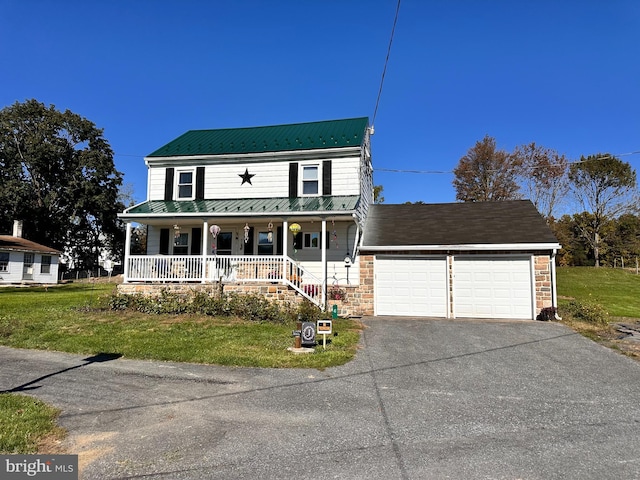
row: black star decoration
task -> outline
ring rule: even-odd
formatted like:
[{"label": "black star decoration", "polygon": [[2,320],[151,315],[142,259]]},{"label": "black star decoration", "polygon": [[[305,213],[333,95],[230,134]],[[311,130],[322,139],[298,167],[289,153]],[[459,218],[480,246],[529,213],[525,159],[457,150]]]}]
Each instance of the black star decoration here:
[{"label": "black star decoration", "polygon": [[248,169],[247,167],[244,174],[237,174],[242,178],[242,182],[241,185],[248,183],[251,185],[252,185],[251,178],[256,175],[254,174],[249,174]]}]

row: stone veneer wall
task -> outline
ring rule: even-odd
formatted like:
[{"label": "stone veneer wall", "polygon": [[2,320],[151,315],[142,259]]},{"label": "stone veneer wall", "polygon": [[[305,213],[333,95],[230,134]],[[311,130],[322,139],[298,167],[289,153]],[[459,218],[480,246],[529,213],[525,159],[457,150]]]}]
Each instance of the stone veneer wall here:
[{"label": "stone veneer wall", "polygon": [[[327,299],[326,311],[332,312],[333,306],[337,306],[339,316],[370,316],[374,314],[374,255],[361,254],[359,258],[360,274],[360,283],[356,286],[338,287],[346,293],[345,298],[340,300]],[[534,258],[534,272],[536,299],[536,313],[539,313],[541,309],[552,305],[551,264],[551,257],[547,254],[536,254]],[[293,304],[301,302],[303,297],[284,285],[244,284],[224,284],[224,292],[253,293],[264,295],[270,301],[289,302]],[[118,286],[118,292],[125,293],[157,294],[164,289],[171,292],[190,291],[208,291],[215,292],[219,288],[219,284],[122,284]],[[452,289],[453,282],[451,281],[452,267],[452,256],[449,256],[448,261],[450,279],[449,288]],[[450,289],[450,298],[453,303],[453,292]],[[453,304],[450,307],[453,312]]]},{"label": "stone veneer wall", "polygon": [[552,306],[552,289],[551,266],[551,257],[548,255],[538,255],[534,257],[534,273],[536,297],[536,313],[538,314],[543,308]]},{"label": "stone veneer wall", "polygon": [[[246,284],[224,284],[223,288],[225,293],[229,293],[233,292],[241,294],[259,294],[271,301],[286,302],[294,304],[302,302],[303,297],[293,290],[284,285]],[[132,294],[155,295],[164,290],[173,293],[205,291],[213,294],[218,292],[220,287],[219,284],[194,284],[180,283],[150,284],[124,283],[118,286],[118,292],[125,294]]]}]

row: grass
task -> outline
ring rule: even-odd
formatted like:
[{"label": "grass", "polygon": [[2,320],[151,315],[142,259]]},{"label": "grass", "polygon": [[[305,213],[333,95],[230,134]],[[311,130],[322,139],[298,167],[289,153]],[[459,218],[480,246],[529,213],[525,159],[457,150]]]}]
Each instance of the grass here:
[{"label": "grass", "polygon": [[[640,344],[626,339],[616,329],[613,323],[621,321],[635,324],[640,328],[640,302],[636,299],[640,298],[640,276],[632,272],[619,269],[584,267],[565,267],[557,269],[557,288],[559,299],[559,312],[565,324],[584,336],[631,357],[640,359]],[[608,315],[601,319],[581,320],[572,313],[570,302],[583,306],[586,312],[605,311]]]},{"label": "grass", "polygon": [[253,367],[277,368],[290,367],[321,369],[346,363],[355,357],[361,326],[356,320],[336,319],[333,326],[338,335],[329,340],[326,350],[318,347],[314,354],[294,355],[286,349],[293,345],[292,331],[296,328],[295,322],[281,324],[244,321],[233,318],[198,315],[149,315],[124,311],[111,311],[99,309],[103,298],[114,290],[114,284],[83,284],[79,283],[49,288],[4,288],[0,290],[0,345],[21,348],[61,351],[82,354],[110,353],[129,358]]},{"label": "grass", "polygon": [[570,299],[575,299],[584,303],[595,303],[601,305],[614,317],[640,318],[640,275],[621,269],[582,267],[562,267],[557,269],[557,289],[560,300],[560,308]]},{"label": "grass", "polygon": [[62,437],[63,433],[55,424],[59,412],[55,409],[38,400],[23,395],[7,394],[0,394],[0,454],[25,454],[41,452],[44,441]]}]

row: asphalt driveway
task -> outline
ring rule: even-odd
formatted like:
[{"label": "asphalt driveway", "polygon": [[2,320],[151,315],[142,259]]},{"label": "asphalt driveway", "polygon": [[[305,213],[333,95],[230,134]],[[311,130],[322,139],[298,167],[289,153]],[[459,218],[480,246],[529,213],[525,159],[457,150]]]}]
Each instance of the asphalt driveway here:
[{"label": "asphalt driveway", "polygon": [[558,324],[531,322],[454,321],[417,319],[365,318],[361,350],[353,363],[324,371],[251,369],[124,360],[104,356],[85,361],[83,356],[0,348],[0,389],[29,393],[62,409],[60,424],[70,432],[66,445],[70,453],[79,453],[82,479],[262,479],[474,479],[640,479],[640,363],[593,343]]}]

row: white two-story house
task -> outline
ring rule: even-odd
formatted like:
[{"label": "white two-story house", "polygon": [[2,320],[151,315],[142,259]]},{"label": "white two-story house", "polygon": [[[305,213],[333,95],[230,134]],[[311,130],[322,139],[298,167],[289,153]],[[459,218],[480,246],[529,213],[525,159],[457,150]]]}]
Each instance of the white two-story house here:
[{"label": "white two-story house", "polygon": [[357,284],[359,280],[357,249],[368,207],[373,202],[373,189],[370,132],[367,117],[264,127],[189,131],[147,156],[148,178],[147,201],[130,208],[120,215],[127,225],[127,246],[131,241],[132,222],[147,226],[147,255],[130,255],[127,248],[124,269],[124,284],[192,282],[206,283],[222,282],[228,285],[283,285],[321,306],[325,305],[327,285]]},{"label": "white two-story house", "polygon": [[147,250],[145,255],[133,255],[126,249],[122,292],[151,292],[164,288],[213,288],[216,284],[226,291],[257,292],[275,300],[298,301],[304,297],[322,307],[338,306],[340,314],[425,316],[445,318],[483,318],[534,319],[543,309],[556,306],[555,255],[560,246],[549,228],[530,201],[397,205],[374,205],[370,136],[373,132],[365,117],[349,119],[260,127],[189,131],[147,156],[148,178],[147,201],[126,210],[120,216],[127,224],[127,245],[131,244],[133,222],[147,227]]}]

